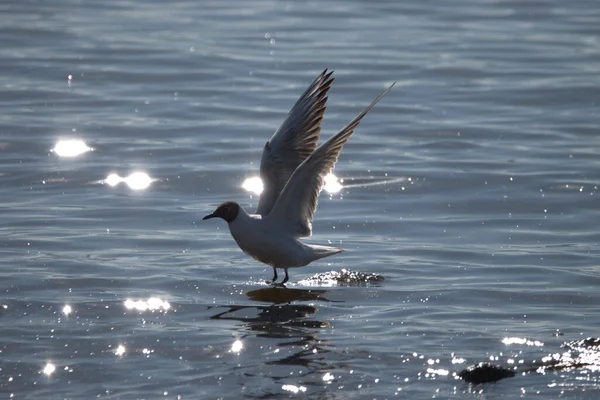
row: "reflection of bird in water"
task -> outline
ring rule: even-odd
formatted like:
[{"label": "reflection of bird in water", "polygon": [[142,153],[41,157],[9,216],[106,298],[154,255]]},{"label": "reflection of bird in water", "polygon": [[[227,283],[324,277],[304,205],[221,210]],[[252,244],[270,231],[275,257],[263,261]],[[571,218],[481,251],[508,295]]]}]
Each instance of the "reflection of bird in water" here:
[{"label": "reflection of bird in water", "polygon": [[247,296],[253,301],[272,304],[267,306],[257,305],[236,305],[226,306],[224,310],[212,316],[212,320],[233,320],[242,322],[250,331],[255,332],[257,337],[276,339],[288,339],[284,342],[278,343],[277,347],[291,349],[297,347],[298,351],[289,353],[282,358],[269,361],[266,364],[303,366],[312,370],[318,370],[328,367],[328,363],[324,359],[323,354],[330,352],[327,348],[327,341],[319,339],[315,336],[318,330],[329,327],[329,323],[311,318],[318,312],[318,308],[311,305],[301,304],[290,304],[295,301],[316,301],[331,302],[323,296],[327,290],[310,290],[271,287],[248,291]]},{"label": "reflection of bird in water", "polygon": [[[249,291],[247,295],[253,301],[273,303],[269,306],[253,306],[239,305],[227,306],[227,310],[214,315],[210,319],[231,320],[237,320],[246,323],[252,330],[261,331],[264,336],[271,337],[306,337],[313,338],[304,328],[318,329],[327,327],[328,323],[307,318],[319,310],[312,305],[296,304],[290,304],[295,301],[318,301],[331,302],[323,295],[328,292],[324,290],[285,289],[285,288],[272,287]],[[253,311],[259,311],[255,316],[247,315]]]},{"label": "reflection of bird in water", "polygon": [[325,70],[308,88],[293,107],[279,129],[264,146],[260,168],[260,173],[264,188],[255,214],[248,214],[237,202],[227,201],[202,219],[221,218],[227,222],[232,236],[240,248],[251,257],[272,267],[274,272],[273,283],[277,280],[277,269],[284,269],[286,275],[281,284],[288,282],[288,268],[302,267],[316,260],[343,252],[342,248],[305,244],[297,239],[311,236],[313,216],[316,210],[319,194],[325,182],[325,178],[335,166],[340,152],[363,118],[371,109],[391,88],[393,84],[381,94],[353,120],[335,135],[317,148],[328,92],[333,81],[332,73]]},{"label": "reflection of bird in water", "polygon": [[283,289],[279,287],[271,287],[250,291],[246,294],[251,300],[271,303],[275,304],[288,303],[295,301],[319,301],[332,302],[323,296],[328,291],[324,290],[312,289],[308,290],[302,289],[295,289],[289,288]]},{"label": "reflection of bird in water", "polygon": [[[244,322],[253,330],[263,331],[266,337],[293,337],[298,335],[290,335],[287,333],[292,333],[289,328],[324,328],[329,325],[325,322],[304,319],[318,311],[316,307],[305,305],[274,305],[265,307],[255,306],[227,306],[227,310],[219,313],[211,317],[211,319],[230,320],[236,320]],[[254,317],[248,316],[247,311],[258,310],[258,314]],[[235,314],[241,311],[242,316]]]}]

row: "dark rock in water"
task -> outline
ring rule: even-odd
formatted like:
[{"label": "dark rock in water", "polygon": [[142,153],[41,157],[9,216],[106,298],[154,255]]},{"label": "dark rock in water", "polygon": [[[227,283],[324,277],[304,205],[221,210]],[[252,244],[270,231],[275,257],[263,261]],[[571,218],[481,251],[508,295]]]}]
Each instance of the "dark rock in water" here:
[{"label": "dark rock in water", "polygon": [[466,382],[477,384],[493,382],[499,381],[499,380],[515,376],[515,374],[512,370],[487,363],[479,363],[479,364],[467,367],[457,375]]},{"label": "dark rock in water", "polygon": [[[598,368],[598,353],[600,349],[600,338],[588,337],[590,338],[562,343],[561,347],[570,349],[567,356],[556,359],[551,356],[542,360],[542,362],[527,366],[519,366],[519,373],[530,373],[544,371],[559,371],[579,368],[592,367]],[[515,376],[515,371],[487,363],[479,363],[479,364],[467,367],[457,375],[467,382],[477,384],[492,382]]]}]

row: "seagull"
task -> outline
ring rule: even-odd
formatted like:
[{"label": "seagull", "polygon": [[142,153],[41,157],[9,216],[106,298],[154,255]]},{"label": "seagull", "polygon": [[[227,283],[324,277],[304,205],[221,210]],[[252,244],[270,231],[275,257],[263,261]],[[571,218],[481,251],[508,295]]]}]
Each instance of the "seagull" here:
[{"label": "seagull", "polygon": [[227,221],[231,235],[241,250],[254,259],[272,267],[274,272],[272,283],[276,284],[278,276],[277,269],[284,269],[285,277],[279,285],[285,284],[289,280],[288,269],[305,266],[316,260],[343,252],[342,248],[302,243],[299,238],[310,237],[312,233],[312,219],[317,207],[319,193],[324,185],[324,179],[334,167],[340,152],[363,118],[373,107],[394,86],[395,82],[382,93],[347,125],[317,148],[317,144],[321,130],[321,124],[326,107],[327,94],[334,79],[331,72],[326,69],[316,78],[291,109],[281,126],[264,146],[260,166],[260,175],[264,188],[255,214],[250,214],[235,201],[225,201],[202,219],[220,218]]}]

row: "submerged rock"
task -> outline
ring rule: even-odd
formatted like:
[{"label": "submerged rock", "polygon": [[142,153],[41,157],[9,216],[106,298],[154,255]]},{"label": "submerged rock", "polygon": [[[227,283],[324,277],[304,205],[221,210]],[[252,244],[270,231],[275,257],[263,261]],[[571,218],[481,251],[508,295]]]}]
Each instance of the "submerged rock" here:
[{"label": "submerged rock", "polygon": [[[519,372],[524,374],[538,372],[558,371],[581,368],[592,367],[598,367],[600,358],[598,352],[600,348],[600,338],[588,337],[590,338],[562,343],[561,347],[572,349],[559,358],[557,358],[552,355],[545,357],[538,363],[533,363],[519,367]],[[458,376],[466,382],[477,384],[495,382],[507,378],[515,376],[515,372],[507,368],[496,366],[486,362],[483,362],[476,365],[470,366],[460,372]]]},{"label": "submerged rock", "polygon": [[489,363],[483,363],[483,362],[476,365],[470,366],[463,370],[458,375],[459,377],[467,382],[477,384],[495,382],[505,378],[514,377],[515,373],[513,371],[503,367],[493,365]]}]

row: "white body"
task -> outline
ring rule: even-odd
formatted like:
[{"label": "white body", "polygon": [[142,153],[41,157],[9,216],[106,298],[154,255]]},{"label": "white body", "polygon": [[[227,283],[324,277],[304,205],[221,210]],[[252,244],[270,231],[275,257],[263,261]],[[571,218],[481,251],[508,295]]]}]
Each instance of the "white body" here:
[{"label": "white body", "polygon": [[239,213],[236,219],[228,224],[231,234],[238,245],[244,252],[256,260],[276,268],[292,268],[305,266],[313,261],[342,252],[344,250],[340,248],[303,244],[286,230],[284,225],[278,224],[277,220],[257,215],[249,215],[240,207]]}]

